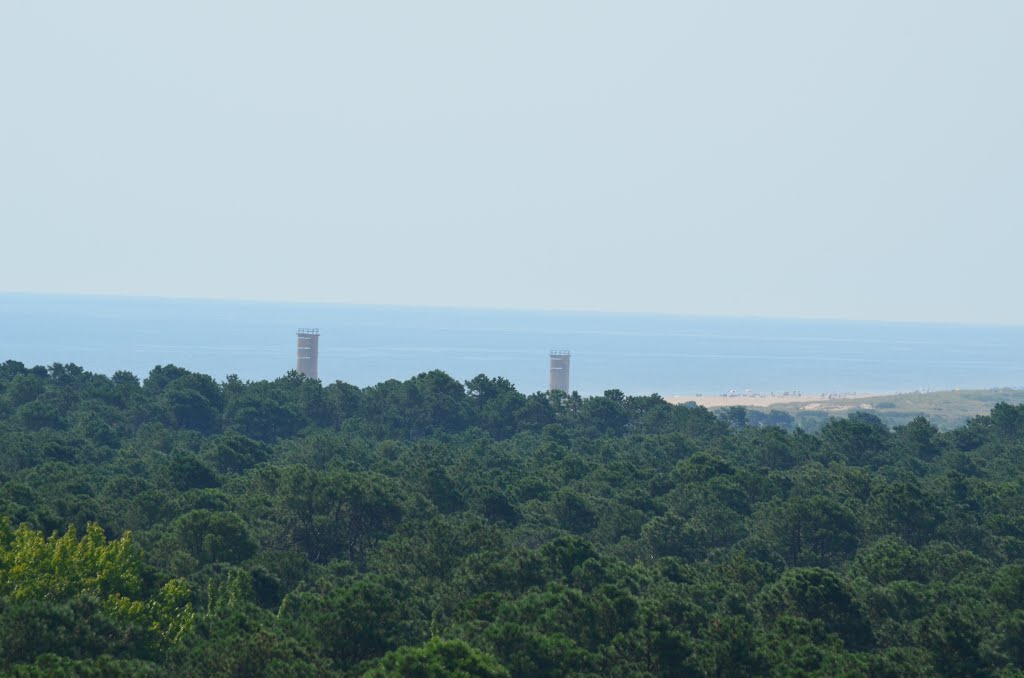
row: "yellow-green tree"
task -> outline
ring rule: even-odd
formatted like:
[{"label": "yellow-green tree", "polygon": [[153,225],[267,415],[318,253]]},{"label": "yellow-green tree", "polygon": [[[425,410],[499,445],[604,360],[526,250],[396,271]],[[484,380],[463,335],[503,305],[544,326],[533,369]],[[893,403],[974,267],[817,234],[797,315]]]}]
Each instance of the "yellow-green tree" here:
[{"label": "yellow-green tree", "polygon": [[89,596],[100,600],[109,613],[125,622],[139,625],[155,636],[159,645],[176,642],[193,628],[195,615],[189,601],[189,589],[183,580],[170,580],[149,600],[140,599],[142,555],[127,531],[117,540],[108,540],[101,527],[95,523],[88,524],[85,535],[79,538],[73,525],[62,536],[56,532],[49,538],[25,525],[12,529],[6,520],[0,520],[0,597],[15,601],[35,600],[61,602],[81,596]]}]

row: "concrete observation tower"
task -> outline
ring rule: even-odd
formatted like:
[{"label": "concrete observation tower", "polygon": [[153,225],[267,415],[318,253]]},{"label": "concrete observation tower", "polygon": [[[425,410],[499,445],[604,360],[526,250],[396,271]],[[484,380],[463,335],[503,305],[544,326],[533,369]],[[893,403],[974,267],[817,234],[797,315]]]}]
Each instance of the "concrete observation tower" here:
[{"label": "concrete observation tower", "polygon": [[307,377],[313,379],[318,379],[318,350],[319,330],[315,328],[300,328],[297,332],[297,363],[296,370]]},{"label": "concrete observation tower", "polygon": [[566,393],[570,393],[570,363],[571,353],[567,350],[552,350],[550,353],[550,368],[549,391],[561,391]]}]

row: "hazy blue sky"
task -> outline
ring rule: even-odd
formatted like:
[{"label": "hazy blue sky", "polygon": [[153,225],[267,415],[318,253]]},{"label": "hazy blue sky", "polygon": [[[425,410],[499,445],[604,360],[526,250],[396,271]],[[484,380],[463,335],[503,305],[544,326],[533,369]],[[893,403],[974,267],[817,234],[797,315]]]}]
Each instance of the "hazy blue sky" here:
[{"label": "hazy blue sky", "polygon": [[0,4],[0,291],[72,292],[426,305],[652,311],[682,313],[1024,323],[1020,293],[1024,232],[1024,1],[744,2],[275,2],[10,2]]}]

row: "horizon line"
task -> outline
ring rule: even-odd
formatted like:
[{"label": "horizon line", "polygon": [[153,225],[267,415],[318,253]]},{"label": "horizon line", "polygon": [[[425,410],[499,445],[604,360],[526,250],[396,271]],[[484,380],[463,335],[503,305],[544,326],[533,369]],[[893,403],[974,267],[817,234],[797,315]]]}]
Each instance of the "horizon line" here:
[{"label": "horizon line", "polygon": [[357,307],[371,309],[426,311],[489,312],[595,315],[739,320],[819,322],[919,326],[1024,328],[1024,323],[987,321],[975,322],[948,320],[897,320],[832,316],[769,315],[747,314],[717,314],[652,311],[599,310],[586,308],[543,308],[512,306],[494,306],[431,304],[425,305],[344,301],[322,301],[248,298],[242,297],[206,297],[84,292],[48,292],[0,290],[0,297],[12,297],[85,298],[96,299],[212,303],[226,303],[309,306]]}]

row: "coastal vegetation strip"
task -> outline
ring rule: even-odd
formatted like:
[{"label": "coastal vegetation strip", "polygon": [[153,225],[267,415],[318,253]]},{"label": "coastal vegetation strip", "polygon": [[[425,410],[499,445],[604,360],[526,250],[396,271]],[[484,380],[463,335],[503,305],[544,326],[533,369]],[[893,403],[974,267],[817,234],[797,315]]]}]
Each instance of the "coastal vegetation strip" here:
[{"label": "coastal vegetation strip", "polygon": [[890,425],[902,425],[919,416],[924,416],[945,431],[961,425],[972,417],[987,414],[997,403],[1024,404],[1024,388],[994,388],[989,389],[956,389],[936,391],[925,390],[901,393],[872,394],[840,393],[795,394],[791,393],[699,395],[667,397],[667,401],[677,404],[692,403],[714,410],[731,407],[742,407],[762,413],[773,411],[785,413],[794,417],[794,421],[816,429],[831,416],[844,416],[854,412],[871,412]]}]

